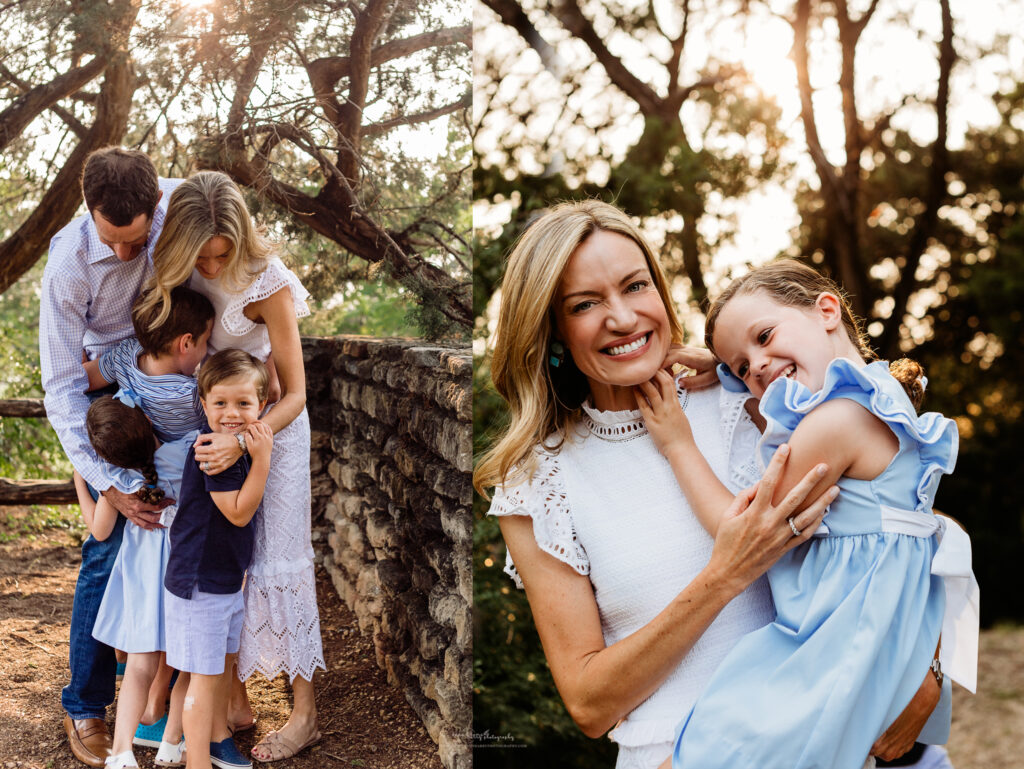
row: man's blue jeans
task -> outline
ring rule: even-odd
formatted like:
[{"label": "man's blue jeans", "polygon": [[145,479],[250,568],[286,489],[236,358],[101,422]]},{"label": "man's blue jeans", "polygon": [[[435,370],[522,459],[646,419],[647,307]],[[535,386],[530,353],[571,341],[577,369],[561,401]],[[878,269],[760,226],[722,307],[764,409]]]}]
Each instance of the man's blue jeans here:
[{"label": "man's blue jeans", "polygon": [[91,534],[82,546],[82,559],[74,596],[70,633],[70,648],[69,652],[71,681],[62,691],[62,707],[73,719],[104,718],[107,705],[112,703],[115,695],[116,663],[114,649],[93,639],[92,632],[108,580],[121,543],[126,518],[119,515],[114,528],[107,540],[97,541]]},{"label": "man's blue jeans", "polygon": [[[106,707],[114,701],[116,677],[116,660],[113,648],[94,640],[92,631],[111,571],[121,544],[126,519],[120,514],[109,537],[101,542],[90,535],[82,545],[82,559],[74,596],[70,632],[69,660],[71,676],[70,682],[62,691],[62,707],[72,719],[105,718]],[[117,388],[106,388],[89,394],[90,400],[102,394],[113,393]],[[89,487],[94,499],[98,498],[97,490]]]}]

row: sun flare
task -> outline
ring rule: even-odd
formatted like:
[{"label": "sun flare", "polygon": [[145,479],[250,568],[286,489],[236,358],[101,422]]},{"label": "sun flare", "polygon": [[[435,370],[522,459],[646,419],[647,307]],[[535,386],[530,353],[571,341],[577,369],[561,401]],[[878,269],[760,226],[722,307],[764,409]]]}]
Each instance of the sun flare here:
[{"label": "sun flare", "polygon": [[792,29],[786,24],[778,20],[772,20],[765,24],[757,26],[756,30],[748,30],[743,43],[743,51],[740,60],[749,75],[765,94],[778,97],[795,91],[796,83],[795,65],[790,57],[793,41]]}]

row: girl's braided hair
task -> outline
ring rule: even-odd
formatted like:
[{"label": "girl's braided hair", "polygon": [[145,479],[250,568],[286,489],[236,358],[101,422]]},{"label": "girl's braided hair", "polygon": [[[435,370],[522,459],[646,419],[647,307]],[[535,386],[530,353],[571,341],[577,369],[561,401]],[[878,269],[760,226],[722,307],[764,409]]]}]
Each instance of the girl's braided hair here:
[{"label": "girl's braided hair", "polygon": [[151,424],[140,408],[131,407],[109,395],[104,395],[94,401],[89,408],[86,421],[88,436],[99,457],[118,467],[139,470],[147,483],[135,494],[143,501],[149,504],[156,504],[164,498],[164,493],[157,485],[158,478],[154,460],[157,443]]}]

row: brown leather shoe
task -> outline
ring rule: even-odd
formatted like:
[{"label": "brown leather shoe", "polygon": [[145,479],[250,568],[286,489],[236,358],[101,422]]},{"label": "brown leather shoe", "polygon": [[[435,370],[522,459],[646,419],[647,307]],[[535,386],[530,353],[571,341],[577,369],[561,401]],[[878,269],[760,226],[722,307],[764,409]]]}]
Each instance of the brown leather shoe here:
[{"label": "brown leather shoe", "polygon": [[73,720],[69,715],[65,715],[63,724],[66,731],[72,752],[76,758],[89,766],[100,768],[104,767],[105,759],[110,753],[112,745],[111,738],[105,720],[96,718]]}]

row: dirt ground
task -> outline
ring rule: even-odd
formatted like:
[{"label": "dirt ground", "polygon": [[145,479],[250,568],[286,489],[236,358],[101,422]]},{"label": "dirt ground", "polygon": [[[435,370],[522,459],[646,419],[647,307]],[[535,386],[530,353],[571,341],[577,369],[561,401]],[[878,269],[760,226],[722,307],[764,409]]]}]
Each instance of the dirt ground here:
[{"label": "dirt ground", "polygon": [[1024,627],[998,627],[982,632],[980,639],[978,693],[973,695],[954,684],[953,715],[951,735],[947,750],[956,769],[1020,769],[1024,764],[1020,746],[1024,733]]},{"label": "dirt ground", "polygon": [[[68,630],[82,534],[75,511],[41,513],[19,508],[0,508],[0,769],[77,769],[84,766],[71,755],[61,723],[60,690],[68,679]],[[345,766],[372,769],[441,769],[436,747],[401,693],[387,685],[384,673],[376,666],[371,642],[360,634],[353,614],[339,601],[324,571],[318,569],[318,592],[327,671],[316,676],[316,694],[323,742],[295,758],[274,765],[283,768]],[[286,720],[290,695],[283,675],[269,683],[257,674],[250,681],[249,692],[258,721],[254,732],[240,734],[237,741],[244,754],[266,733]],[[141,767],[151,767],[155,750],[135,748]],[[107,719],[113,729],[113,707]]]}]

